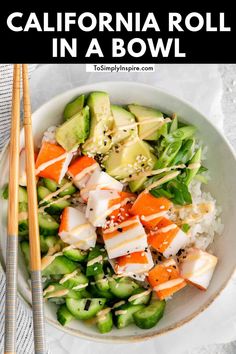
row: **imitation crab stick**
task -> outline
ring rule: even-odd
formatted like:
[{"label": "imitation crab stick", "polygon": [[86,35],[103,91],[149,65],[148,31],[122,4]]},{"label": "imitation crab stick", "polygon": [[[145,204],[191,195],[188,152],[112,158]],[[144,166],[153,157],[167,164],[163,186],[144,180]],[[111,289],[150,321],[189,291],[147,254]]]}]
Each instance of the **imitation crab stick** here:
[{"label": "imitation crab stick", "polygon": [[123,192],[118,192],[114,190],[94,190],[90,191],[86,210],[86,216],[94,226],[106,228],[117,223],[124,221],[130,217],[129,211],[132,205],[132,201],[135,199],[135,195],[131,193]]},{"label": "imitation crab stick", "polygon": [[127,254],[139,251],[144,251],[147,246],[147,237],[144,229],[138,217],[134,216],[121,223],[116,226],[111,227],[103,231],[103,237],[108,254],[110,259],[116,258]]},{"label": "imitation crab stick", "polygon": [[67,173],[72,179],[74,184],[80,189],[84,188],[89,178],[95,169],[101,170],[100,169],[99,164],[92,158],[85,155],[77,158],[72,162],[68,169]]},{"label": "imitation crab stick", "polygon": [[80,192],[81,196],[84,201],[87,201],[89,196],[89,192],[93,190],[104,189],[110,189],[118,191],[122,191],[123,187],[122,183],[121,183],[109,175],[105,172],[98,169],[95,169],[93,173],[91,175],[86,185]]},{"label": "imitation crab stick", "polygon": [[63,148],[58,145],[54,144],[44,141],[42,144],[41,148],[37,157],[36,164],[36,174],[40,177],[48,178],[52,179],[60,184],[67,171],[68,166],[73,156],[72,152],[66,152]]},{"label": "imitation crab stick", "polygon": [[176,263],[174,259],[169,259],[161,264],[157,264],[154,268],[149,271],[148,276],[148,281],[161,300],[166,298],[170,296],[174,293],[186,286],[185,280],[181,277]]},{"label": "imitation crab stick", "polygon": [[148,243],[155,249],[164,255],[164,257],[168,258],[175,255],[180,249],[185,247],[188,241],[188,237],[186,233],[185,233],[175,224],[170,220],[164,217],[157,225],[157,230],[153,231],[151,230],[148,236]]},{"label": "imitation crab stick", "polygon": [[146,272],[153,267],[154,263],[153,262],[152,256],[148,248],[147,250],[147,247],[144,251],[136,252],[117,258],[115,262],[115,266],[114,268],[116,273],[119,274],[138,274]]},{"label": "imitation crab stick", "polygon": [[107,217],[113,214],[115,217],[118,213],[121,205],[120,200],[120,196],[118,192],[114,190],[94,190],[90,191],[87,205],[86,210],[86,216],[94,226],[99,227],[103,227],[107,221]]},{"label": "imitation crab stick", "polygon": [[189,282],[202,290],[206,290],[208,287],[212,277],[215,268],[217,263],[217,257],[209,253],[196,248],[190,248],[184,258],[183,257],[180,264],[180,268],[181,276],[188,282]]},{"label": "imitation crab stick", "polygon": [[107,224],[108,227],[110,223],[119,223],[124,221],[128,219],[131,215],[130,216],[130,211],[134,202],[136,198],[136,195],[132,193],[126,192],[118,192],[120,197],[120,206],[118,210],[113,211],[110,215],[110,217],[106,224]]},{"label": "imitation crab stick", "polygon": [[91,248],[89,247],[94,247],[96,242],[96,237],[97,239],[95,228],[91,225],[82,212],[75,208],[70,207],[66,207],[63,211],[61,218],[61,222],[59,230],[59,235],[63,242],[73,245],[77,248],[84,250]]},{"label": "imitation crab stick", "polygon": [[134,203],[131,209],[131,214],[140,216],[140,219],[144,226],[151,228],[155,227],[162,218],[166,215],[167,211],[171,208],[172,204],[169,200],[163,197],[157,198],[151,195],[150,193],[142,192],[138,197]]}]

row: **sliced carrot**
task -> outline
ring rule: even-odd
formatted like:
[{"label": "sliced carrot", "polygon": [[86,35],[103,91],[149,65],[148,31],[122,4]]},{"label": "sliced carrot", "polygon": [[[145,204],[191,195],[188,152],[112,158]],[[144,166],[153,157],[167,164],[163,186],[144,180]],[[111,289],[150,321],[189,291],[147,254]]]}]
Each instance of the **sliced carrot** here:
[{"label": "sliced carrot", "polygon": [[162,229],[167,227],[171,225],[175,225],[172,221],[164,217],[157,225],[158,229],[154,231],[151,230],[149,234],[148,235],[148,244],[150,245],[158,251],[162,253],[167,249],[175,237],[179,230],[177,226],[173,229],[166,231],[162,232]]},{"label": "sliced carrot", "polygon": [[83,170],[88,167],[96,163],[97,163],[94,159],[85,155],[80,157],[79,157],[75,159],[69,167],[68,169],[68,173],[73,177],[74,177],[78,174]]},{"label": "sliced carrot", "polygon": [[[66,152],[63,148],[58,145],[47,142],[43,142],[42,146],[37,157],[36,163],[35,168],[36,166],[36,169],[43,164],[58,157],[62,155]],[[61,175],[66,158],[64,158],[47,167],[43,170],[38,173],[39,178],[40,177],[49,178],[55,180],[57,183],[60,179]]]},{"label": "sliced carrot", "polygon": [[147,256],[145,252],[143,251],[139,252],[135,252],[128,255],[122,256],[116,259],[116,264],[117,262],[118,267],[122,267],[128,264],[136,264],[134,263],[141,264],[147,264],[148,262]]},{"label": "sliced carrot", "polygon": [[69,222],[69,209],[67,208],[65,208],[62,213],[61,217],[61,221],[59,231],[58,233],[60,233],[64,231],[68,231],[69,227],[68,220]]},{"label": "sliced carrot", "polygon": [[170,296],[179,290],[186,286],[186,284],[185,280],[181,277],[178,269],[176,264],[175,264],[173,260],[173,264],[165,266],[165,262],[162,264],[157,264],[154,268],[149,271],[147,279],[150,284],[153,288],[161,284],[165,284],[172,280],[178,279],[182,280],[181,282],[175,285],[169,287],[167,283],[167,286],[167,287],[160,290],[157,290],[156,292],[158,296],[161,300],[166,298]]},{"label": "sliced carrot", "polygon": [[[172,202],[167,199],[163,197],[157,198],[151,195],[150,193],[142,192],[135,201],[130,211],[132,215],[139,215],[140,217],[141,222],[149,229],[155,227],[160,221],[163,217],[163,213],[167,211],[171,208],[172,204]],[[151,218],[149,217],[155,214],[158,214],[160,213],[161,214],[153,217],[155,218]],[[147,219],[144,218],[147,217]]]}]

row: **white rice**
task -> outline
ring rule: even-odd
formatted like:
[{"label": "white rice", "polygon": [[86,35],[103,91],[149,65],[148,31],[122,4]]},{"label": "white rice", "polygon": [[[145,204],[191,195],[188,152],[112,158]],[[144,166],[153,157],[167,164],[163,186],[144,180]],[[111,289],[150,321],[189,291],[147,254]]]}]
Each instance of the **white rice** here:
[{"label": "white rice", "polygon": [[180,223],[191,218],[191,215],[196,214],[201,214],[199,204],[206,203],[210,206],[210,212],[202,214],[200,220],[193,221],[189,223],[191,227],[188,233],[189,235],[189,246],[194,246],[203,250],[206,250],[213,241],[216,234],[220,235],[223,230],[223,225],[221,222],[220,213],[221,215],[221,208],[217,206],[216,201],[209,192],[203,192],[201,189],[201,183],[197,180],[193,180],[189,186],[189,190],[192,196],[192,204],[191,208],[182,208],[177,212],[172,213],[171,218],[172,219]]},{"label": "white rice", "polygon": [[43,135],[42,142],[47,141],[45,142],[49,142],[53,144],[56,144],[56,137],[55,139],[56,131],[57,127],[56,126],[52,126],[50,127],[45,131]]}]

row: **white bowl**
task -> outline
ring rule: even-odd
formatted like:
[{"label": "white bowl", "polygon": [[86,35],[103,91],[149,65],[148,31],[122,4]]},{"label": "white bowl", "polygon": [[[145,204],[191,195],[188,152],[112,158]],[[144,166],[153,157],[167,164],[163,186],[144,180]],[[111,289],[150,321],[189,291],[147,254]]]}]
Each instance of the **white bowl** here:
[{"label": "white bowl", "polygon": [[[62,113],[66,103],[81,93],[87,93],[97,90],[103,90],[108,92],[112,103],[120,104],[137,103],[157,108],[166,113],[170,114],[174,112],[184,121],[195,125],[198,129],[200,138],[208,147],[208,152],[206,164],[210,171],[211,180],[207,188],[217,200],[218,204],[222,206],[222,220],[225,226],[223,235],[216,238],[214,243],[215,253],[219,259],[219,262],[208,290],[204,292],[189,286],[174,295],[172,300],[168,301],[165,314],[163,318],[156,327],[149,330],[142,330],[132,325],[122,330],[113,329],[110,333],[103,335],[99,334],[93,326],[88,326],[78,321],[74,321],[64,328],[57,323],[54,304],[45,303],[45,313],[47,321],[61,330],[77,336],[96,341],[115,342],[129,342],[147,339],[167,332],[180,326],[189,321],[209,306],[226,285],[235,268],[236,262],[235,252],[236,246],[235,232],[236,228],[236,185],[235,181],[236,171],[236,161],[233,151],[221,133],[200,113],[189,104],[169,94],[158,89],[144,84],[124,82],[104,82],[80,87],[64,93],[54,98],[39,108],[33,115],[33,128],[36,147],[39,143],[43,132],[50,126],[55,125],[61,122]],[[19,260],[19,292],[25,301],[30,304],[31,300],[28,277],[21,254]],[[5,263],[6,220],[6,202],[0,200],[0,243],[3,268]],[[6,183],[8,178],[8,149],[4,150],[0,162],[0,188]],[[23,146],[23,132],[21,141]]]}]

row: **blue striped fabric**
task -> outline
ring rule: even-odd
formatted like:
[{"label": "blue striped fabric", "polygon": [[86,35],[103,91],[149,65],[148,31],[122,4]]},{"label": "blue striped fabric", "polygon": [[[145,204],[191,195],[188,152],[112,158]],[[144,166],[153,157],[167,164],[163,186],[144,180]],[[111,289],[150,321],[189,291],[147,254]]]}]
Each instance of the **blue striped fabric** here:
[{"label": "blue striped fabric", "polygon": [[[13,65],[9,64],[0,65],[0,152],[8,141],[10,132],[11,106],[11,93],[12,79]],[[34,353],[33,331],[32,314],[30,310],[17,298],[17,321],[16,328],[17,326],[16,337],[17,353],[22,354],[29,354]],[[4,343],[4,318],[5,296],[5,275],[0,266],[0,353],[3,353]],[[29,75],[35,69],[36,65],[29,65]]]}]

